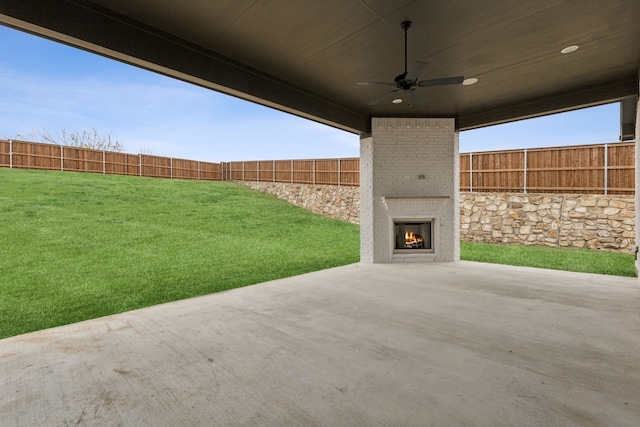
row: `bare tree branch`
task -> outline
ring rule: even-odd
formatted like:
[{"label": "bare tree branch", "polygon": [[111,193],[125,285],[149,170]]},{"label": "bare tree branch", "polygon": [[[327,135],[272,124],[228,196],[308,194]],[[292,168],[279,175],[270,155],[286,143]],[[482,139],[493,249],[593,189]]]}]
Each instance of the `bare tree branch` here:
[{"label": "bare tree branch", "polygon": [[112,139],[111,133],[102,134],[93,126],[90,131],[84,130],[81,132],[74,131],[69,133],[63,128],[54,136],[46,129],[31,132],[28,136],[17,135],[16,138],[36,142],[93,149],[97,150],[114,151],[120,152],[124,151],[124,146],[120,141]]}]

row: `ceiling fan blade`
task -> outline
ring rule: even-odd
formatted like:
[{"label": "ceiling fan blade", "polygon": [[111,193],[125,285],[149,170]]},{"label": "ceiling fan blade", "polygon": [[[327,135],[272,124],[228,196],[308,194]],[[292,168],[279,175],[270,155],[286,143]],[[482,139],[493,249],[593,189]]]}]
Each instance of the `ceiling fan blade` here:
[{"label": "ceiling fan blade", "polygon": [[410,106],[412,104],[422,105],[426,103],[426,98],[419,92],[415,90],[411,90],[409,93],[410,102]]},{"label": "ceiling fan blade", "polygon": [[427,63],[419,61],[415,61],[407,71],[407,75],[405,76],[405,80],[410,81],[418,80],[417,79],[427,65]]},{"label": "ceiling fan blade", "polygon": [[401,91],[396,89],[381,96],[373,100],[366,105],[371,106],[372,106],[376,104],[386,98],[395,93]]},{"label": "ceiling fan blade", "polygon": [[464,77],[460,76],[456,77],[450,77],[435,79],[421,81],[416,84],[420,87],[425,87],[445,85],[449,85],[460,84],[464,81]]},{"label": "ceiling fan blade", "polygon": [[356,83],[358,84],[356,85],[382,85],[392,87],[396,86],[396,83],[382,82],[373,82],[361,81]]}]

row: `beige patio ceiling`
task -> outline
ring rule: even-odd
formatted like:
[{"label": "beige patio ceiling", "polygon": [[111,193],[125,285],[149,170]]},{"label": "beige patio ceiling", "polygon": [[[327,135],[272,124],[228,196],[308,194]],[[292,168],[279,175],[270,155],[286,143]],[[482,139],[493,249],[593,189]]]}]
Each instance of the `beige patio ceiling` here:
[{"label": "beige patio ceiling", "polygon": [[[456,117],[460,130],[635,97],[638,93],[638,71],[640,67],[640,1],[632,0],[463,1],[459,0],[239,0],[229,1],[193,0],[1,0],[0,11],[1,23],[246,99],[359,133],[369,132],[371,116],[426,117]],[[460,75],[479,79],[474,86],[445,86],[419,89],[427,100],[422,104],[393,104],[390,97],[372,106],[366,105],[390,89],[380,86],[358,86],[359,81],[392,81],[404,68],[404,37],[401,22],[408,19],[414,22],[409,33],[409,64],[418,59],[429,64],[419,78],[426,79]],[[579,45],[577,52],[562,54],[562,48]]]}]

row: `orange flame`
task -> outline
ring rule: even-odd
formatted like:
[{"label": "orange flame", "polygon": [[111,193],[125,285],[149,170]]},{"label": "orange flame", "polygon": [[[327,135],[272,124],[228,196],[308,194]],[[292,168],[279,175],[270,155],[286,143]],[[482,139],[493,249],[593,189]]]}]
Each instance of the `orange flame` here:
[{"label": "orange flame", "polygon": [[408,245],[413,245],[418,244],[423,242],[424,240],[422,236],[418,234],[417,235],[412,231],[407,231],[405,234],[405,244]]}]

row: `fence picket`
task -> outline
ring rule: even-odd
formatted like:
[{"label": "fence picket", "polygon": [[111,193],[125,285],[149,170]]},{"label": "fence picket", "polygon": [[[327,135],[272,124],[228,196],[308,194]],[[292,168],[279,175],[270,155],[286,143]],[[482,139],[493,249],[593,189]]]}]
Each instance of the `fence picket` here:
[{"label": "fence picket", "polygon": [[523,162],[523,193],[527,194],[527,149],[524,149],[523,156],[524,157]]},{"label": "fence picket", "polygon": [[608,144],[604,144],[604,163],[603,167],[604,171],[604,194],[607,195],[608,193]]},{"label": "fence picket", "polygon": [[472,160],[473,158],[473,154],[471,151],[469,154],[469,192],[473,192],[473,164]]}]

